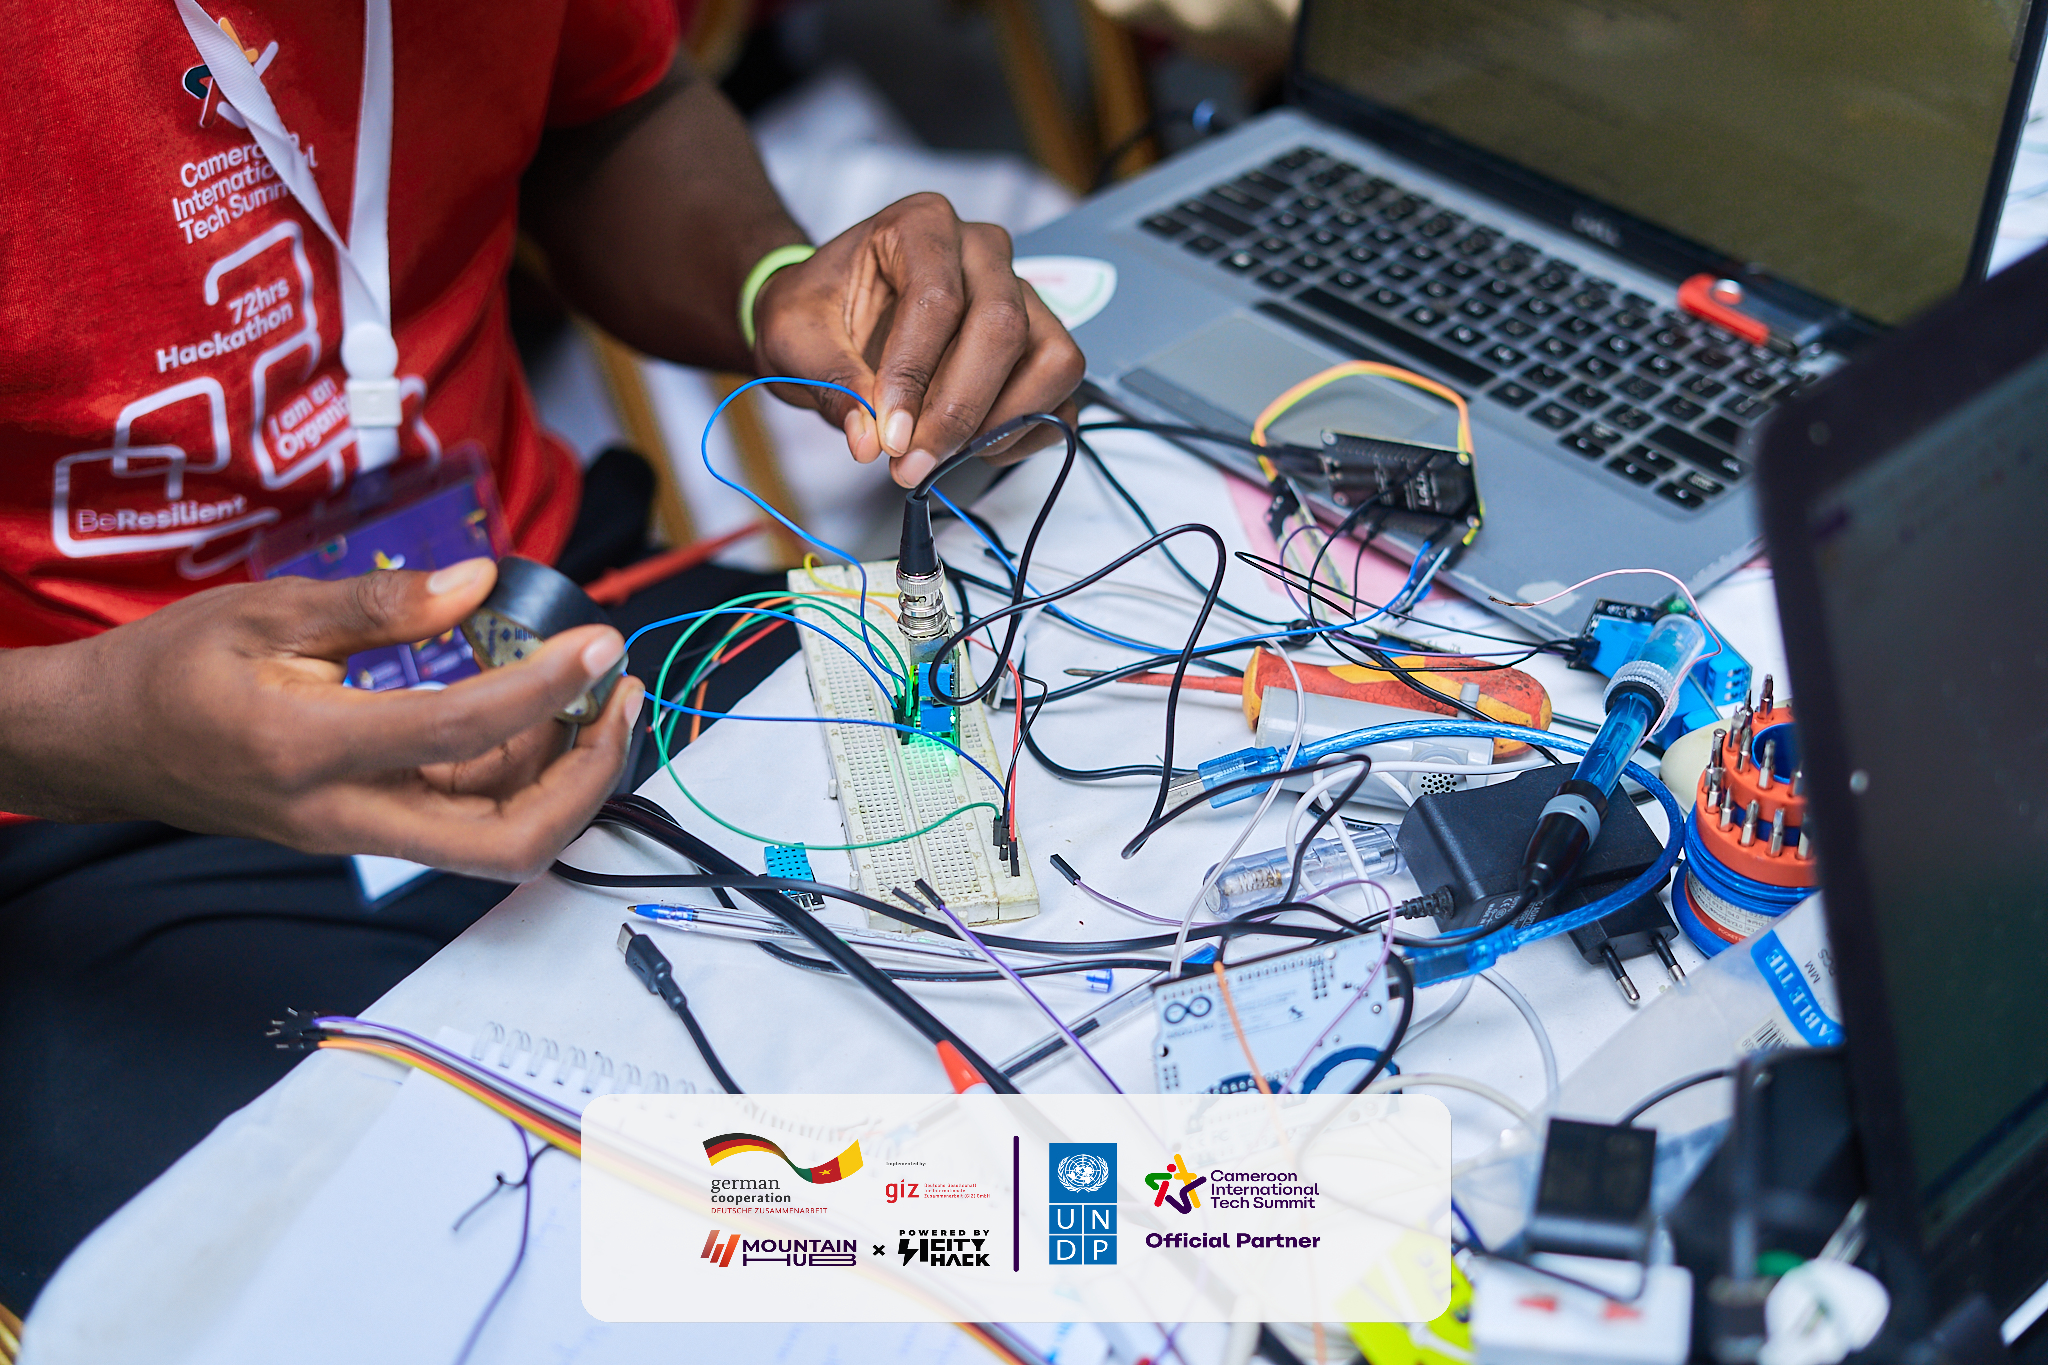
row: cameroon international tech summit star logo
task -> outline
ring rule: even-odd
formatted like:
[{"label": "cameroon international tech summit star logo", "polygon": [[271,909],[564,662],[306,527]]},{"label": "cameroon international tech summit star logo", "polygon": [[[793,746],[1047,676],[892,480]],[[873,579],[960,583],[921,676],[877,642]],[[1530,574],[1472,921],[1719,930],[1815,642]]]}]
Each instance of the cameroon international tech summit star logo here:
[{"label": "cameroon international tech summit star logo", "polygon": [[[1145,1178],[1147,1186],[1155,1191],[1154,1207],[1170,1206],[1185,1215],[1202,1206],[1196,1187],[1206,1182],[1206,1178],[1193,1173],[1183,1155],[1175,1154],[1165,1171],[1150,1173]],[[1173,1183],[1176,1179],[1181,1183],[1178,1193],[1173,1192]]]},{"label": "cameroon international tech summit star logo", "polygon": [[1080,1152],[1067,1156],[1059,1162],[1056,1168],[1056,1176],[1060,1184],[1068,1191],[1079,1194],[1095,1193],[1103,1188],[1110,1178],[1110,1166],[1101,1156],[1088,1152]]}]

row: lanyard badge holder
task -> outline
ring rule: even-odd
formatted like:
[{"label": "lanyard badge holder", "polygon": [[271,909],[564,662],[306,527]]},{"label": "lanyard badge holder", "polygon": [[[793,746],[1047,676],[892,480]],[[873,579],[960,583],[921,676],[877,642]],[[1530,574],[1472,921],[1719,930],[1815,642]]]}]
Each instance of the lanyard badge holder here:
[{"label": "lanyard badge holder", "polygon": [[[293,575],[333,582],[385,569],[431,572],[476,557],[496,557],[508,547],[509,539],[487,463],[473,443],[463,443],[434,464],[395,466],[356,478],[341,494],[317,506],[309,515],[260,531],[250,553],[251,576],[260,581]],[[458,630],[420,640],[357,652],[346,661],[345,685],[367,691],[446,686],[478,672],[469,647]]]},{"label": "lanyard badge holder", "polygon": [[192,0],[173,0],[218,92],[234,107],[283,184],[334,249],[338,258],[343,328],[341,350],[351,422],[356,432],[359,471],[378,469],[397,461],[403,394],[392,322],[388,238],[388,206],[393,116],[393,53],[390,0],[365,0],[364,68],[348,240],[344,241],[336,229],[297,137],[286,128],[260,75],[231,38]]}]

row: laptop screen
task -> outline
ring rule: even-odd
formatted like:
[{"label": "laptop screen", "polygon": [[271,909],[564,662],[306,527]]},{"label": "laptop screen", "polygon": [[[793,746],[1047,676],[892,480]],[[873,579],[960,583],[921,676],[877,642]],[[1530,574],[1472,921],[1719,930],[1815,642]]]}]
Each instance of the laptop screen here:
[{"label": "laptop screen", "polygon": [[1745,261],[1878,322],[1897,324],[1957,289],[1965,277],[2012,84],[2023,0],[1358,0],[1310,5],[1299,50],[1306,74],[1740,261]]},{"label": "laptop screen", "polygon": [[1898,1077],[1926,1238],[1938,1241],[2048,1139],[2048,1030],[2041,971],[2048,962],[2048,731],[2041,693],[2048,662],[2038,591],[2048,579],[2048,549],[2039,526],[2048,491],[2048,358],[2039,356],[1820,496],[1808,514],[1869,891],[1898,1052]]}]

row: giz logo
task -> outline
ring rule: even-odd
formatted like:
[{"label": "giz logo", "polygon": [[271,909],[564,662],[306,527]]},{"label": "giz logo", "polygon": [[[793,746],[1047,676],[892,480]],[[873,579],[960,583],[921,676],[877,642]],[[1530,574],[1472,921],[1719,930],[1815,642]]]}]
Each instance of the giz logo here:
[{"label": "giz logo", "polygon": [[901,1199],[918,1198],[918,1182],[897,1182],[884,1185],[884,1191],[887,1202],[892,1204]]},{"label": "giz logo", "polygon": [[[1202,1206],[1196,1187],[1207,1182],[1206,1178],[1193,1173],[1184,1156],[1177,1153],[1168,1164],[1167,1170],[1148,1174],[1145,1178],[1147,1186],[1155,1191],[1154,1207],[1170,1206],[1185,1215]],[[1176,1179],[1181,1183],[1178,1193],[1173,1192],[1173,1183]]]}]

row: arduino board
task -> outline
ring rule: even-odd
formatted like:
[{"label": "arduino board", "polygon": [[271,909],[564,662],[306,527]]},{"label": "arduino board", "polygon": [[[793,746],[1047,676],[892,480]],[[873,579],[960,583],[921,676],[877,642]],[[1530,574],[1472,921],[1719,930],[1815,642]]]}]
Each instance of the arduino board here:
[{"label": "arduino board", "polygon": [[[1392,1034],[1395,1012],[1378,938],[1367,936],[1272,955],[1225,967],[1231,994],[1227,1005],[1212,974],[1202,974],[1156,987],[1152,999],[1158,1028],[1155,1055],[1156,1077],[1161,1094],[1236,1093],[1257,1088],[1245,1051],[1249,1046],[1271,1090],[1280,1091],[1298,1068],[1298,1092],[1312,1093],[1349,1062],[1343,1080],[1348,1084],[1377,1058]],[[1243,1028],[1242,1041],[1232,1023],[1231,1006]]]}]

